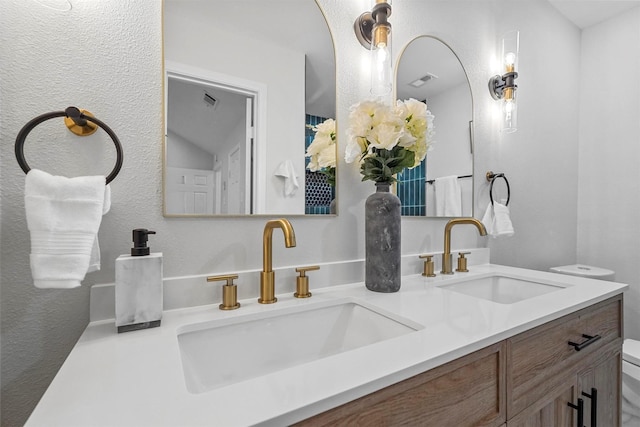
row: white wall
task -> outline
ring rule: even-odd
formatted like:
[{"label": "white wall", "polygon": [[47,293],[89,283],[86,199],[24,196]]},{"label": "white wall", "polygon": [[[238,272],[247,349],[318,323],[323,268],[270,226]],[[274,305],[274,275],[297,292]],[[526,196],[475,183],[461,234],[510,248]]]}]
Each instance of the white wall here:
[{"label": "white wall", "polygon": [[[144,227],[158,231],[151,241],[151,248],[163,252],[165,276],[217,273],[260,268],[264,217],[205,219],[162,218],[162,122],[161,1],[73,1],[75,7],[68,13],[54,12],[28,0],[4,0],[0,2],[1,157],[2,227],[1,269],[2,363],[2,425],[21,426],[88,322],[88,285],[114,281],[114,259],[129,249],[131,228]],[[428,33],[444,40],[457,52],[470,77],[475,106],[476,217],[481,216],[488,200],[485,172],[490,169],[507,173],[513,188],[512,213],[517,235],[511,240],[492,242],[495,261],[535,268],[576,261],[577,151],[577,81],[551,78],[550,72],[561,62],[564,76],[577,75],[579,33],[541,0],[449,1],[409,1],[394,3],[394,55],[414,37]],[[39,291],[32,286],[28,260],[30,244],[24,216],[23,191],[24,175],[14,159],[12,141],[22,125],[36,115],[74,105],[87,109],[112,126],[122,141],[125,153],[124,167],[112,185],[112,210],[104,217],[99,235],[102,252],[103,271],[89,274],[82,289],[60,291]],[[274,236],[274,266],[283,266],[364,258],[364,199],[373,192],[372,182],[361,183],[358,168],[340,161],[338,175],[338,217],[293,217],[298,247],[286,250],[279,235]],[[369,1],[339,2],[320,0],[336,43],[339,152],[342,156],[349,106],[368,95],[368,72],[363,66],[367,53],[353,36],[353,20],[371,5]],[[113,165],[112,148],[100,136],[79,140],[60,125],[47,123],[29,137],[27,157],[32,166],[63,174],[107,173]],[[496,71],[490,63],[498,48],[496,34],[515,27],[523,31],[520,88],[520,132],[508,137],[499,137],[491,115],[496,105],[487,92],[487,80]],[[442,250],[444,219],[404,218],[402,252],[413,253]],[[479,247],[486,244],[473,227],[459,227],[453,231],[453,248]],[[558,93],[566,94],[567,102],[558,102]]]},{"label": "white wall", "polygon": [[[473,157],[471,151],[469,127],[469,122],[472,117],[472,101],[467,82],[434,96],[428,98],[428,109],[438,118],[435,126],[436,136],[433,150],[427,154],[427,179],[429,180],[450,175],[471,175],[473,171]],[[470,216],[473,208],[472,203],[473,196],[472,187],[472,179],[459,179],[459,184],[461,188],[462,208],[462,216]],[[427,216],[435,216],[435,185],[426,184],[426,190]]]},{"label": "white wall", "polygon": [[469,125],[472,115],[471,106],[472,102],[468,85],[465,83],[428,99],[428,108],[438,120],[435,125],[436,135],[436,143],[427,158],[427,178],[432,179],[455,174],[460,175],[472,173],[473,161],[470,146]]},{"label": "white wall", "polygon": [[580,127],[577,246],[579,262],[611,269],[616,272],[616,280],[630,285],[630,289],[625,295],[625,336],[640,339],[640,231],[640,112],[640,6],[619,16],[585,29],[582,35],[582,48],[580,112]]},{"label": "white wall", "polygon": [[183,168],[207,170],[213,170],[214,156],[187,140],[183,138],[175,133],[167,130],[167,143],[166,152],[167,166]]},{"label": "white wall", "polygon": [[[497,36],[513,28],[520,30],[520,49],[518,87],[518,131],[512,134],[493,134],[491,140],[495,157],[490,170],[505,173],[511,186],[511,200],[509,206],[516,235],[510,238],[491,240],[492,261],[503,264],[545,270],[553,266],[576,263],[576,233],[578,162],[577,156],[578,144],[577,128],[578,122],[579,81],[569,76],[578,76],[580,71],[580,31],[562,16],[548,3],[536,1],[511,1],[501,15]],[[479,196],[483,212],[489,202],[486,186]],[[475,168],[478,174],[483,175],[487,170]]]}]

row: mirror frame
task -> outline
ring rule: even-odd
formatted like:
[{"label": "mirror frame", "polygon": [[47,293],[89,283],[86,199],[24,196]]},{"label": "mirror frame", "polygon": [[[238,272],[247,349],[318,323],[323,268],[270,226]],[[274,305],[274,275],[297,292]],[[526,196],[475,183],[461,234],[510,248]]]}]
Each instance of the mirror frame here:
[{"label": "mirror frame", "polygon": [[[400,66],[400,62],[407,48],[415,41],[422,38],[427,38],[432,39],[441,43],[452,53],[460,65],[465,77],[469,92],[471,104],[470,119],[468,122],[470,153],[472,157],[471,172],[471,211],[470,216],[473,217],[475,212],[475,158],[474,121],[475,113],[473,92],[469,75],[460,58],[450,45],[440,38],[436,36],[427,34],[423,34],[414,37],[404,45],[399,54],[395,65],[393,98],[394,102],[398,100],[397,89],[398,73]],[[402,215],[402,218],[442,219],[449,219],[457,217],[443,216],[429,216],[425,214],[421,216]],[[395,183],[394,190],[397,194],[397,183]],[[437,125],[436,127],[436,140],[437,138]],[[426,155],[429,156],[429,151]]]}]

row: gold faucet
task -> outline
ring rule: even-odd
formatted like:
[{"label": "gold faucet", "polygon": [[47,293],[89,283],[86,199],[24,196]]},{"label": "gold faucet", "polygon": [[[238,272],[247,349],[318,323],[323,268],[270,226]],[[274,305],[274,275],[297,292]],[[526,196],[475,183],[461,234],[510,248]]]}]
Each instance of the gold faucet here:
[{"label": "gold faucet", "polygon": [[476,226],[481,236],[487,235],[485,226],[478,220],[474,218],[462,218],[455,218],[450,220],[446,225],[444,231],[444,251],[442,257],[442,267],[441,274],[453,274],[452,267],[451,240],[451,230],[455,224],[471,224]]},{"label": "gold faucet", "polygon": [[284,219],[271,220],[266,223],[263,236],[263,270],[260,275],[260,297],[257,301],[262,304],[269,304],[274,303],[278,300],[275,296],[275,273],[272,269],[272,236],[274,228],[281,228],[284,234],[284,243],[287,248],[296,247],[295,233],[292,226],[288,219]]}]

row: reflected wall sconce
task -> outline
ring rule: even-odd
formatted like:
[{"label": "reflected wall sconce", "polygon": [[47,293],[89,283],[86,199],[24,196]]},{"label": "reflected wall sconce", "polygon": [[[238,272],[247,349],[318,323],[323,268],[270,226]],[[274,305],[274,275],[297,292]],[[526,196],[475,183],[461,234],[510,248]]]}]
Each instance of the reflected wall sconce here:
[{"label": "reflected wall sconce", "polygon": [[516,96],[517,86],[514,81],[518,76],[519,36],[519,31],[512,31],[505,34],[502,39],[501,60],[502,66],[504,71],[504,75],[496,75],[491,78],[489,82],[489,91],[494,100],[502,100],[502,131],[506,133],[511,133],[517,131],[517,107]]},{"label": "reflected wall sconce", "polygon": [[391,95],[393,82],[391,42],[391,25],[388,21],[388,18],[391,14],[391,0],[375,0],[375,3],[371,11],[365,12],[358,17],[354,24],[354,30],[357,38],[363,47],[371,50],[371,91],[372,95],[379,97]]}]

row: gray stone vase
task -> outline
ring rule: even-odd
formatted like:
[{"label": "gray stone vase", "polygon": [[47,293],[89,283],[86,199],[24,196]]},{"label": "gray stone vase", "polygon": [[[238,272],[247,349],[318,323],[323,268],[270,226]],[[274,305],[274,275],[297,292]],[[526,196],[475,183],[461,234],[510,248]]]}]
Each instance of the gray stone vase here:
[{"label": "gray stone vase", "polygon": [[390,183],[376,183],[376,192],[368,197],[365,204],[365,239],[366,243],[365,270],[365,285],[370,291],[390,293],[399,291],[401,283],[401,203],[398,197],[390,191]]}]

